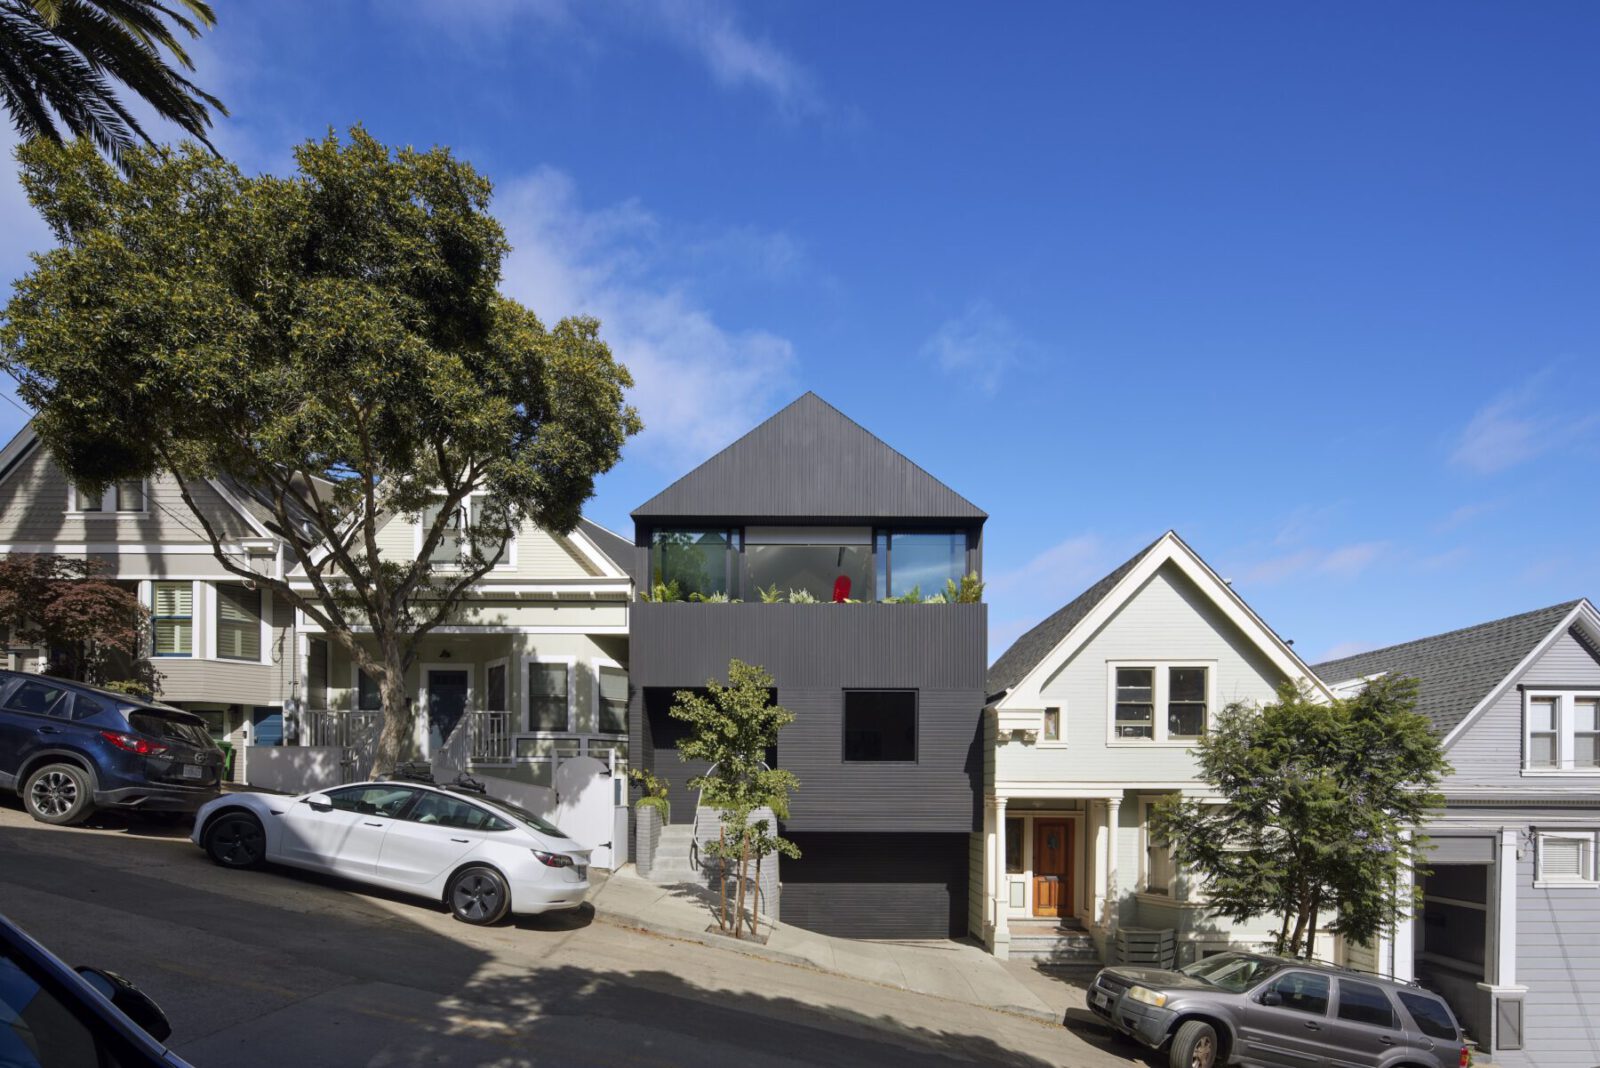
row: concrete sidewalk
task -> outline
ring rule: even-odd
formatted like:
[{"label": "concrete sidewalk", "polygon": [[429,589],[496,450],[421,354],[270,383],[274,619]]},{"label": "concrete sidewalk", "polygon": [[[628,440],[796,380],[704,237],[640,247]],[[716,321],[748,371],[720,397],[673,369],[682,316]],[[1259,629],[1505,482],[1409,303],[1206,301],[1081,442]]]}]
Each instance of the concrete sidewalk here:
[{"label": "concrete sidewalk", "polygon": [[868,941],[832,937],[785,925],[762,925],[762,933],[769,936],[765,945],[706,931],[716,920],[716,900],[709,891],[691,886],[660,886],[642,879],[631,864],[611,874],[592,870],[589,899],[598,922],[642,929],[738,953],[824,971],[893,988],[954,1000],[969,1005],[1057,1023],[1061,1016],[995,958],[974,945],[950,941]]}]

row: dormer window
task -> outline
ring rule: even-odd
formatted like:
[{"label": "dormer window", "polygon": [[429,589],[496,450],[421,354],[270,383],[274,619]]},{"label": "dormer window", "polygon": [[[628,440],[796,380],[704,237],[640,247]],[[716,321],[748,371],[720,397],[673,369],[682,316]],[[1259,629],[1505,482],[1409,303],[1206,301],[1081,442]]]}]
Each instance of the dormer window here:
[{"label": "dormer window", "polygon": [[1524,697],[1524,772],[1528,774],[1575,774],[1600,775],[1600,691],[1559,692],[1551,691],[1526,691]]}]

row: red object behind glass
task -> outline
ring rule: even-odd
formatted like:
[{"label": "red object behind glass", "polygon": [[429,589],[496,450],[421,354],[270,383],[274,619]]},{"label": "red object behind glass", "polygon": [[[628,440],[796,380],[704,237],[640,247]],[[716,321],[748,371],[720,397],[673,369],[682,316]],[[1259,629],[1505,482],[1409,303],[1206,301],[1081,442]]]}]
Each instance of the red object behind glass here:
[{"label": "red object behind glass", "polygon": [[833,603],[843,603],[848,599],[851,588],[851,580],[849,576],[841,575],[835,581],[833,593]]}]

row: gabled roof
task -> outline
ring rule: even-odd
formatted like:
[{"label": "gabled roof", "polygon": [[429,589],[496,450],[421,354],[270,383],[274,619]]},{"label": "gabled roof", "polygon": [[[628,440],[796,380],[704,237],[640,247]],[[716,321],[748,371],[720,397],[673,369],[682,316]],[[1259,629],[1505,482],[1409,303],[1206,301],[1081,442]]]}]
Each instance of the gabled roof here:
[{"label": "gabled roof", "polygon": [[1317,675],[1332,684],[1386,674],[1418,678],[1421,690],[1417,710],[1428,716],[1439,733],[1449,736],[1559,626],[1584,602],[1580,599],[1315,665]]},{"label": "gabled roof", "polygon": [[1065,638],[1069,632],[1105,598],[1129,572],[1159,544],[1159,539],[1144,548],[1063,607],[1020,636],[989,669],[986,688],[990,695],[998,694],[1015,686]]},{"label": "gabled roof", "polygon": [[606,528],[586,518],[579,518],[579,528],[595,547],[623,573],[631,576],[635,559],[634,547],[631,542]]},{"label": "gabled roof", "polygon": [[1025,708],[1037,696],[1041,684],[1070,657],[1163,566],[1171,563],[1201,590],[1265,655],[1290,680],[1305,680],[1317,693],[1328,697],[1328,690],[1285,641],[1262,620],[1175,532],[1170,530],[1015,641],[990,669],[986,687],[990,698],[1003,708],[1013,700]]},{"label": "gabled roof", "polygon": [[681,517],[764,519],[939,519],[981,521],[987,518],[984,512],[813,393],[808,392],[633,511],[634,518]]}]

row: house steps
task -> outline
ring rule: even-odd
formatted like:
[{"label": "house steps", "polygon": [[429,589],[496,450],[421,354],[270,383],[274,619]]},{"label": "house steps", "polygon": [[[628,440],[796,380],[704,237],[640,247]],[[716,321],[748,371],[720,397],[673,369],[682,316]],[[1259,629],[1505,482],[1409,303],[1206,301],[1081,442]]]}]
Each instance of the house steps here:
[{"label": "house steps", "polygon": [[1029,960],[1041,965],[1097,965],[1100,961],[1093,938],[1079,922],[1073,919],[1042,919],[1037,920],[1010,921],[1008,925],[1011,937],[1009,952],[1010,958]]},{"label": "house steps", "polygon": [[705,878],[699,867],[695,849],[694,826],[690,824],[669,824],[662,827],[648,876],[649,881],[661,885],[690,884],[704,884]]}]

